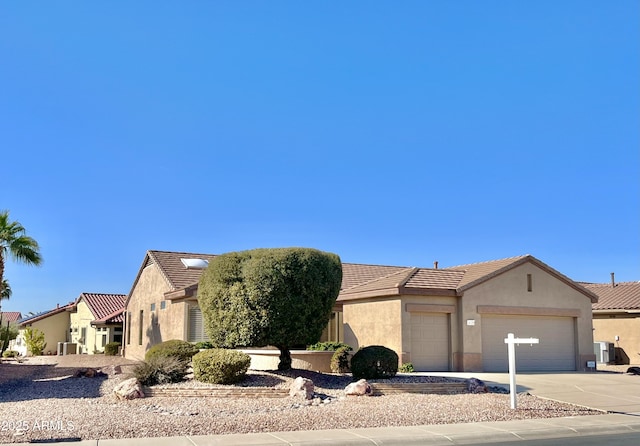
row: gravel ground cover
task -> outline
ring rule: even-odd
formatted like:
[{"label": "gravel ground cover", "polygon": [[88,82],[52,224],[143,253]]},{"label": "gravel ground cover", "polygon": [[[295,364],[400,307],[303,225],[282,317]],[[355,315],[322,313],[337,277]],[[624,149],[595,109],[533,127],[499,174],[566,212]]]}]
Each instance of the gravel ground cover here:
[{"label": "gravel ground cover", "polygon": [[[95,439],[157,437],[183,435],[204,435],[277,431],[418,425],[594,415],[600,412],[567,404],[540,399],[530,395],[518,395],[518,410],[509,409],[509,395],[498,393],[450,395],[397,394],[374,397],[343,397],[342,390],[352,380],[347,376],[337,376],[297,370],[286,373],[253,372],[243,386],[287,388],[297,375],[313,379],[318,394],[323,395],[321,404],[309,405],[294,398],[202,398],[158,397],[119,402],[112,393],[114,387],[125,378],[133,363],[120,357],[86,356],[47,357],[31,358],[22,364],[11,362],[0,363],[0,443],[10,443],[49,439]],[[89,367],[99,368],[117,364],[123,365],[124,374],[93,378],[74,378],[73,374],[78,368]],[[409,382],[440,382],[449,378],[408,375],[394,380]],[[199,387],[207,385],[191,381],[172,385],[176,387]]]}]

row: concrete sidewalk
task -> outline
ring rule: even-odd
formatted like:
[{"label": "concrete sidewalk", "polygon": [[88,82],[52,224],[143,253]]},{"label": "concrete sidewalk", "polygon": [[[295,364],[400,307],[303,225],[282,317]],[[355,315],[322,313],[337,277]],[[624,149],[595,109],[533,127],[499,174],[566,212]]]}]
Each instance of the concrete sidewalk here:
[{"label": "concrete sidewalk", "polygon": [[279,432],[267,433],[201,436],[100,440],[63,443],[61,444],[91,446],[214,446],[266,445],[271,446],[293,445],[308,446],[349,445],[451,445],[492,443],[521,441],[537,439],[547,439],[628,433],[636,433],[640,436],[640,417],[618,414],[496,422],[484,422],[461,424],[331,430]]}]

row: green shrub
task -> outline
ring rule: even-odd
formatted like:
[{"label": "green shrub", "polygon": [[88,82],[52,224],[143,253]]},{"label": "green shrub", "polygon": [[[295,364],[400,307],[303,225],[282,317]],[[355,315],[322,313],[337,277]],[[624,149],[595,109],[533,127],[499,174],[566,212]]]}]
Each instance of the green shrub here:
[{"label": "green shrub", "polygon": [[350,351],[352,348],[348,345],[340,342],[329,341],[325,342],[321,342],[308,346],[306,350],[323,351],[336,351],[341,348],[348,347]]},{"label": "green shrub", "polygon": [[169,356],[156,356],[136,365],[133,370],[134,376],[144,385],[150,386],[150,385],[171,383],[183,380],[186,374],[187,366],[186,362],[175,357]]},{"label": "green shrub", "polygon": [[212,343],[208,341],[201,341],[203,342],[198,342],[194,345],[200,350],[206,349],[210,349],[214,348],[214,347]]},{"label": "green shrub", "polygon": [[193,358],[193,364],[194,378],[199,381],[216,384],[231,384],[236,383],[245,378],[248,369],[251,361],[249,355],[235,350],[219,349],[209,349],[197,353]]},{"label": "green shrub", "polygon": [[416,372],[412,363],[404,363],[400,366],[399,371],[399,372],[404,373],[411,373]]},{"label": "green shrub", "polygon": [[350,346],[346,345],[345,346],[338,348],[333,355],[330,362],[330,366],[333,373],[346,373],[350,371],[350,353],[349,353],[352,349]]},{"label": "green shrub", "polygon": [[36,356],[42,355],[43,352],[46,347],[47,343],[45,341],[45,335],[42,331],[29,327],[25,329],[24,336],[28,351],[33,355]]},{"label": "green shrub", "polygon": [[7,358],[14,358],[18,356],[19,356],[19,352],[12,350],[6,350],[2,355],[2,357]]},{"label": "green shrub", "polygon": [[110,342],[112,343],[107,343],[104,348],[104,354],[108,356],[114,356],[118,354],[119,348],[121,344],[118,342]]},{"label": "green shrub", "polygon": [[351,371],[355,380],[361,379],[392,378],[397,374],[398,368],[398,356],[396,352],[384,346],[369,346],[360,349],[351,359]]},{"label": "green shrub", "polygon": [[191,359],[199,350],[196,346],[188,342],[180,340],[169,340],[155,345],[148,350],[145,355],[145,359],[147,362],[153,358],[166,357],[174,357],[183,362],[189,362]]}]

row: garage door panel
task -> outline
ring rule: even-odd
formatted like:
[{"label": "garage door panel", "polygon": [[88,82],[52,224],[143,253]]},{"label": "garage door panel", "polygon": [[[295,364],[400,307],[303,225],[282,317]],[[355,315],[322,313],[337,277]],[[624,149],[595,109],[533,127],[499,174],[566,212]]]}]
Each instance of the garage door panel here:
[{"label": "garage door panel", "polygon": [[449,315],[445,313],[411,313],[411,361],[417,371],[449,371],[449,354],[450,348],[449,335],[450,331],[449,326]]},{"label": "garage door panel", "polygon": [[482,324],[482,338],[483,366],[485,371],[489,372],[500,371],[508,371],[507,345],[503,342],[508,333],[514,333],[516,337],[525,338],[532,337],[540,339],[540,343],[532,346],[526,344],[516,345],[516,366],[519,371],[566,371],[575,370],[575,335],[573,318],[567,317],[504,316],[492,315],[483,315]]}]

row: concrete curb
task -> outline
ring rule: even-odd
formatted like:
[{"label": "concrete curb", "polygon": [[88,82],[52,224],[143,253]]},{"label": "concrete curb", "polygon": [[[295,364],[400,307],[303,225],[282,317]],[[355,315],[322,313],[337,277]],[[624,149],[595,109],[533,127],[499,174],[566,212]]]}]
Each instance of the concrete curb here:
[{"label": "concrete curb", "polygon": [[506,441],[522,441],[536,439],[547,439],[594,435],[601,435],[640,432],[640,416],[621,414],[600,415],[511,421],[485,422],[460,424],[370,428],[331,430],[276,432],[269,433],[166,437],[154,438],[87,440],[79,442],[61,442],[55,444],[90,446],[128,446],[132,445],[151,446],[220,446],[257,445],[274,446],[290,445],[311,446],[344,445],[354,446],[359,445],[451,445],[475,443],[492,443]]}]

